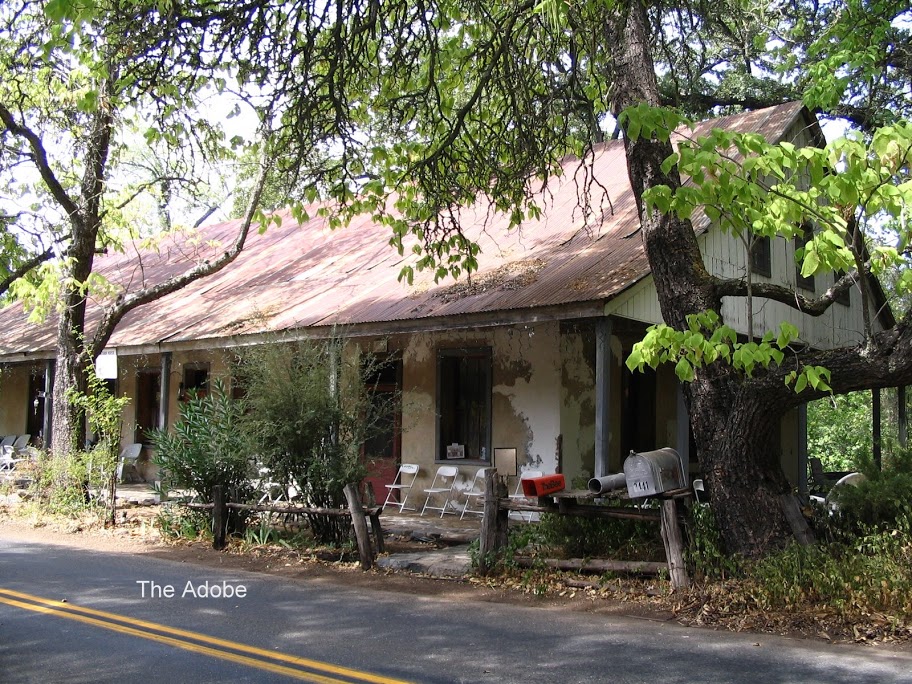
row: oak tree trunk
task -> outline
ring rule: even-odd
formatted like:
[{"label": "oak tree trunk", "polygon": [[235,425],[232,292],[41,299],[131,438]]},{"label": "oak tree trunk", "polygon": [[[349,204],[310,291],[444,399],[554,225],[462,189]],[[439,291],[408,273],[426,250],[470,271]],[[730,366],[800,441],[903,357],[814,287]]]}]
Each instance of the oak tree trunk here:
[{"label": "oak tree trunk", "polygon": [[[763,391],[745,392],[739,372],[727,365],[717,364],[699,371],[695,380],[685,387],[685,398],[690,414],[700,467],[713,503],[713,509],[728,550],[754,556],[784,544],[791,536],[791,529],[779,501],[790,489],[779,464],[778,423],[784,413],[775,396],[767,396]],[[657,140],[624,138],[629,176],[638,205],[645,248],[665,323],[683,330],[688,315],[710,310],[721,312],[721,298],[717,295],[714,281],[705,268],[691,222],[646,209],[642,201],[644,191],[661,184],[675,189],[682,184],[676,170],[665,174],[660,165],[672,152],[671,144]],[[650,50],[650,27],[645,5],[633,1],[615,29],[613,44],[617,46],[612,107],[615,116],[628,107],[642,103],[658,106],[659,99],[654,66]]]}]

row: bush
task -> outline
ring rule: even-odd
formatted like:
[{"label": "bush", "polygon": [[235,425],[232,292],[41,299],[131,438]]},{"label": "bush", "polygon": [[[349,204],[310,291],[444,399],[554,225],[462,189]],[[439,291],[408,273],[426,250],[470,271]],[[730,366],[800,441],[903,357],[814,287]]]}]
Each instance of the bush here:
[{"label": "bush", "polygon": [[[160,470],[163,490],[178,489],[192,491],[201,502],[208,503],[212,502],[212,489],[216,484],[225,487],[231,501],[243,503],[251,501],[254,491],[251,481],[252,469],[248,458],[250,453],[248,442],[241,429],[240,420],[244,413],[243,402],[230,398],[221,382],[216,381],[209,395],[191,398],[180,405],[180,415],[171,432],[160,430],[151,431],[151,439],[155,452],[153,460]],[[247,513],[229,509],[228,532],[242,532]]]},{"label": "bush", "polygon": [[664,549],[660,537],[658,524],[653,521],[618,519],[594,519],[546,513],[541,515],[540,530],[542,543],[559,550],[567,558],[614,557],[629,560],[652,560],[664,558]]},{"label": "bush", "polygon": [[687,543],[684,554],[689,571],[696,581],[715,580],[722,580],[739,575],[741,570],[738,558],[725,552],[723,542],[710,506],[695,504],[690,507],[686,521]]},{"label": "bush", "polygon": [[[334,338],[326,341],[310,341],[287,344],[275,343],[245,350],[239,355],[237,375],[246,397],[247,412],[243,418],[244,429],[256,446],[257,456],[278,482],[298,488],[306,505],[313,507],[340,508],[347,504],[343,489],[348,483],[360,483],[367,471],[361,455],[362,444],[376,434],[397,399],[380,402],[371,396],[370,383],[379,368],[377,362],[346,353],[344,339]],[[315,538],[324,543],[342,545],[352,540],[350,519],[319,515],[308,515]]]}]

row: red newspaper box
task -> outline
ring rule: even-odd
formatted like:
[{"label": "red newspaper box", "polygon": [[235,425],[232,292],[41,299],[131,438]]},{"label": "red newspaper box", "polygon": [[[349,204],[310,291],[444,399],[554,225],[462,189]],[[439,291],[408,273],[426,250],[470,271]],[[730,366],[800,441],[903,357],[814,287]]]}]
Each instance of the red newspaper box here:
[{"label": "red newspaper box", "polygon": [[556,474],[535,478],[521,479],[524,497],[542,497],[565,489],[565,478],[563,474]]}]

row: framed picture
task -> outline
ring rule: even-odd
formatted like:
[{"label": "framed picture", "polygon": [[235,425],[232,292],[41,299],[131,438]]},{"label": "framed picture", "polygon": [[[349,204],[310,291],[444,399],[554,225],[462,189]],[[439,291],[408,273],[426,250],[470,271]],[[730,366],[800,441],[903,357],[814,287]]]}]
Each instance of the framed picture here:
[{"label": "framed picture", "polygon": [[465,459],[465,449],[464,445],[454,443],[446,447],[446,455],[448,460],[453,459]]},{"label": "framed picture", "polygon": [[500,475],[509,476],[517,476],[517,448],[494,448],[494,466]]}]

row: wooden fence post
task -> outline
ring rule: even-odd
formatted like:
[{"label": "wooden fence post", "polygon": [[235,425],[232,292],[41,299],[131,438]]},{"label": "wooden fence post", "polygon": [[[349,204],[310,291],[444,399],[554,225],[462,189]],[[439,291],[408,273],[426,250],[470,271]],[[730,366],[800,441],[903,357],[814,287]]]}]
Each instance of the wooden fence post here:
[{"label": "wooden fence post", "polygon": [[664,543],[670,578],[673,590],[685,588],[691,586],[683,558],[683,542],[677,515],[677,507],[675,499],[666,499],[662,501],[661,516],[661,535]]},{"label": "wooden fence post", "polygon": [[344,493],[346,497],[356,537],[362,570],[368,570],[372,567],[373,559],[373,554],[366,520],[358,492],[357,485],[351,482],[344,487]]},{"label": "wooden fence post", "polygon": [[213,508],[213,548],[220,551],[226,547],[227,516],[228,512],[226,504],[224,487],[220,485],[215,485],[212,490]]},{"label": "wooden fence post", "polygon": [[507,543],[509,510],[500,508],[500,499],[506,495],[504,484],[496,480],[496,469],[488,468],[485,473],[484,505],[479,544],[479,572],[486,575],[493,567],[501,550]]}]

